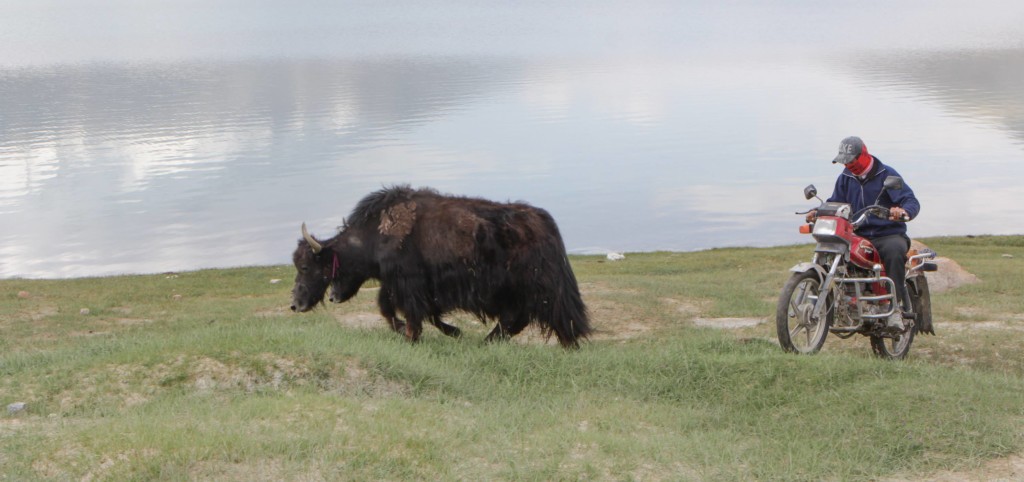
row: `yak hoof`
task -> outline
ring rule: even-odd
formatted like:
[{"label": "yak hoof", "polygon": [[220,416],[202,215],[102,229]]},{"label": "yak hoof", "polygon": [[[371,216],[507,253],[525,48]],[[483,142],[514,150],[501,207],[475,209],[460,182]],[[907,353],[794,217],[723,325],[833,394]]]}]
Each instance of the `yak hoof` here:
[{"label": "yak hoof", "polygon": [[510,340],[511,337],[505,332],[497,330],[494,330],[484,338],[486,342],[502,342]]}]

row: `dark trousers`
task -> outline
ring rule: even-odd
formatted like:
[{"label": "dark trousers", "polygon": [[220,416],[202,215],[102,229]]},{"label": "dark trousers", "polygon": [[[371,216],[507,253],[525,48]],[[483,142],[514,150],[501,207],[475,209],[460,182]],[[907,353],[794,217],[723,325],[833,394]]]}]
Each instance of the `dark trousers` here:
[{"label": "dark trousers", "polygon": [[904,234],[891,235],[869,239],[879,253],[883,263],[887,276],[892,279],[896,287],[896,294],[903,307],[903,311],[910,311],[912,307],[910,302],[905,284],[906,272],[907,252],[910,247],[910,238]]}]

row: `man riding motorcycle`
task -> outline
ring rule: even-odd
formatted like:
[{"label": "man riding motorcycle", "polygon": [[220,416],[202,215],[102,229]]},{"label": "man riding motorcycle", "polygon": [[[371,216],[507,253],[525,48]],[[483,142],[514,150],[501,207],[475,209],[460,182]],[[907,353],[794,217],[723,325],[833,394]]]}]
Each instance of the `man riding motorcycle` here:
[{"label": "man riding motorcycle", "polygon": [[[860,137],[852,136],[841,140],[838,154],[831,163],[844,165],[844,169],[837,179],[832,195],[828,198],[829,202],[850,203],[852,212],[856,212],[878,199],[880,205],[890,208],[890,218],[886,219],[873,217],[856,229],[856,234],[869,239],[881,257],[886,273],[893,280],[902,309],[894,311],[887,321],[887,329],[896,332],[904,332],[903,316],[911,317],[911,306],[905,284],[907,255],[910,245],[905,222],[917,217],[920,210],[920,204],[910,187],[906,185],[900,190],[883,191],[883,181],[890,176],[901,176],[892,167],[884,164],[876,157],[870,154]],[[806,216],[809,223],[816,218],[817,211],[813,210]]]}]

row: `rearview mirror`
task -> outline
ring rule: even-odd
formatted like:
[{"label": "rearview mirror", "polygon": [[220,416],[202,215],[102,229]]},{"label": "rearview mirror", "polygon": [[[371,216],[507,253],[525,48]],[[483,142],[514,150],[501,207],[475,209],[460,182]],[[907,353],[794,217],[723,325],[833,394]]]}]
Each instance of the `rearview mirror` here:
[{"label": "rearview mirror", "polygon": [[889,176],[884,180],[883,184],[883,188],[887,190],[899,190],[903,189],[904,185],[902,177],[896,176]]},{"label": "rearview mirror", "polygon": [[804,190],[804,194],[806,199],[809,200],[817,195],[817,192],[815,187],[812,183],[812,185],[808,185]]}]

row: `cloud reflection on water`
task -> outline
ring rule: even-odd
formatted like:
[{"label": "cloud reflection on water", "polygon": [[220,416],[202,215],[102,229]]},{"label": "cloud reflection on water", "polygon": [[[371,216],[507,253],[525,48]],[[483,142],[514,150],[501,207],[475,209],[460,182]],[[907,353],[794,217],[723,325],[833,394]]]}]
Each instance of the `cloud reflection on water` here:
[{"label": "cloud reflection on water", "polygon": [[[596,247],[619,251],[794,243],[808,240],[796,234],[793,211],[807,209],[799,190],[813,181],[825,195],[838,172],[828,161],[840,137],[861,134],[878,155],[902,171],[924,202],[923,216],[911,229],[917,235],[1015,232],[1006,219],[1020,219],[1021,178],[1020,86],[1001,77],[1016,76],[1023,63],[1017,51],[988,62],[924,55],[922,64],[862,58],[876,69],[855,69],[802,55],[740,60],[715,56],[558,61],[492,57],[270,60],[129,65],[89,64],[4,71],[0,78],[0,111],[0,276],[59,277],[287,262],[303,220],[319,235],[329,235],[360,197],[384,185],[402,182],[499,200],[525,200],[552,211],[570,248]],[[967,67],[986,70],[998,80],[982,84],[950,74],[947,84],[935,79]]]}]

